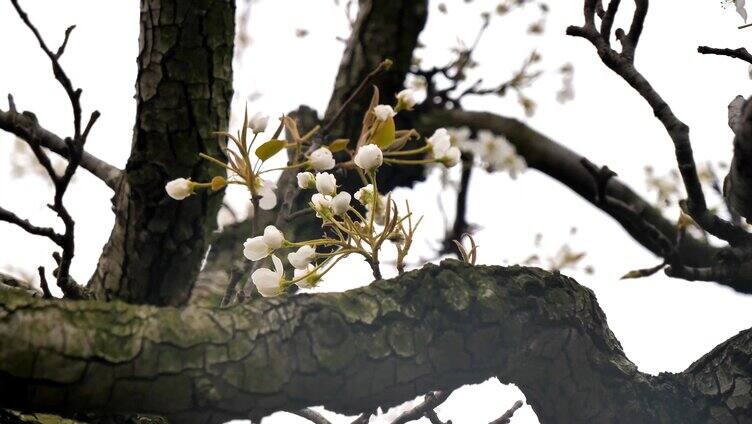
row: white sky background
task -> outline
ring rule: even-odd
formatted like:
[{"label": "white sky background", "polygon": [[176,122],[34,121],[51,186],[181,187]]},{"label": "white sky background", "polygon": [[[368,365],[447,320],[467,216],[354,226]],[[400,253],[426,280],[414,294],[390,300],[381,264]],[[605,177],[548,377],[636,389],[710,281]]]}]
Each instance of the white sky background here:
[{"label": "white sky background", "polygon": [[[680,371],[722,341],[751,325],[752,299],[711,283],[693,283],[669,279],[661,274],[636,281],[618,281],[626,271],[657,264],[655,257],[630,239],[617,224],[558,183],[531,170],[514,182],[506,175],[475,172],[471,188],[469,221],[483,226],[477,236],[480,264],[519,263],[532,253],[553,254],[563,242],[588,253],[584,263],[596,267],[594,276],[576,270],[565,272],[593,289],[628,357],[644,372]],[[607,164],[637,191],[653,199],[645,188],[643,166],[652,165],[660,175],[675,167],[672,143],[643,100],[597,59],[594,49],[585,41],[564,36],[566,25],[582,23],[581,1],[552,2],[544,36],[528,36],[524,30],[539,15],[533,6],[504,18],[495,17],[474,57],[482,64],[472,76],[483,77],[489,84],[507,79],[534,47],[544,56],[543,68],[553,71],[567,61],[575,65],[575,100],[562,106],[553,99],[562,81],[551,71],[529,93],[540,105],[528,124],[600,164]],[[746,66],[740,61],[696,54],[698,44],[733,48],[747,45],[752,29],[736,30],[741,18],[715,0],[692,1],[668,0],[652,3],[635,64],[691,128],[697,161],[730,159],[732,134],[726,124],[726,106],[735,95],[748,93],[750,85]],[[138,48],[138,2],[24,1],[24,6],[51,46],[58,44],[67,25],[77,24],[62,62],[75,84],[83,89],[84,111],[100,110],[103,114],[93,131],[86,150],[122,168],[128,158],[135,112],[134,86]],[[256,91],[263,95],[248,105],[276,117],[302,103],[324,111],[344,45],[334,37],[349,35],[344,13],[329,0],[258,0],[253,7],[249,28],[252,42],[235,74],[239,100]],[[0,91],[14,94],[18,109],[34,111],[43,126],[63,136],[71,132],[70,109],[63,91],[53,79],[49,63],[7,1],[0,6]],[[111,229],[110,190],[82,170],[65,198],[77,224],[77,250],[71,273],[80,283],[88,280]],[[480,24],[480,10],[493,10],[497,2],[477,0],[469,5],[457,0],[447,2],[449,16],[437,13],[438,2],[431,2],[429,22],[420,40],[429,48],[419,51],[426,65],[443,64],[459,37],[470,44]],[[51,200],[51,186],[40,176],[11,177],[12,136],[0,132],[0,200],[3,206],[42,225],[57,222],[44,205]],[[458,391],[439,410],[440,416],[458,424],[493,420],[523,395],[515,388],[492,382]],[[51,243],[0,222],[0,271],[33,275],[40,264],[52,270]],[[400,196],[409,197],[416,213],[427,215],[419,235],[425,239],[412,259],[430,255],[443,230],[440,217],[435,212],[439,185],[436,173],[416,191],[400,190]],[[320,290],[341,290],[370,282],[369,268],[354,259],[329,275]],[[464,107],[524,118],[515,98],[501,99],[485,97],[468,99]],[[516,414],[513,423],[537,423],[533,410],[526,406]],[[288,414],[277,414],[267,423],[298,422]],[[453,192],[443,193],[445,209],[453,211]],[[233,204],[242,209],[242,193],[230,193]],[[543,249],[534,248],[534,234],[543,233]],[[297,27],[311,32],[305,39],[295,37]],[[628,1],[621,18],[632,12]],[[579,228],[575,237],[568,234],[571,227]]]}]

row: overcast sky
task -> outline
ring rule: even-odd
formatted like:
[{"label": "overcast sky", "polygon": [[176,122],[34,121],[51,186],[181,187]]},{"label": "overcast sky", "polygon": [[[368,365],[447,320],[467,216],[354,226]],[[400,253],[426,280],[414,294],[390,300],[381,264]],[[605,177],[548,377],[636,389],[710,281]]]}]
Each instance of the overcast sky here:
[{"label": "overcast sky", "polygon": [[[644,372],[680,371],[721,342],[752,323],[752,299],[711,283],[692,283],[669,279],[661,274],[633,282],[618,280],[628,270],[655,265],[659,260],[632,241],[618,225],[558,183],[532,170],[518,178],[475,172],[470,191],[470,221],[482,227],[478,234],[480,264],[519,263],[531,254],[552,255],[564,243],[588,253],[583,263],[595,267],[593,276],[576,269],[565,272],[594,291],[628,357]],[[539,16],[534,6],[494,20],[477,50],[478,67],[473,74],[491,83],[507,79],[534,47],[542,54],[545,74],[529,93],[538,103],[537,115],[526,119],[515,99],[469,98],[465,108],[524,118],[530,125],[594,161],[616,170],[624,181],[652,200],[656,195],[647,191],[643,167],[652,165],[660,175],[675,167],[672,143],[645,103],[622,81],[603,66],[588,42],[564,36],[566,25],[582,23],[581,1],[552,2],[544,36],[526,35],[527,26]],[[698,162],[730,159],[732,135],[726,124],[726,106],[735,95],[747,93],[751,84],[743,62],[696,54],[698,44],[732,48],[748,45],[752,30],[736,30],[742,19],[715,0],[652,2],[635,64],[691,128],[692,140]],[[248,28],[253,42],[236,65],[237,100],[241,103],[250,96],[249,109],[277,116],[303,103],[322,111],[327,103],[344,44],[335,38],[348,36],[349,28],[343,9],[330,0],[259,0],[254,3]],[[75,84],[84,90],[82,102],[86,111],[102,111],[86,149],[119,167],[127,161],[135,112],[134,87],[138,46],[138,7],[134,1],[77,1],[28,1],[22,2],[50,44],[57,45],[67,25],[77,24],[62,62]],[[14,93],[18,108],[35,112],[44,127],[63,135],[71,132],[70,110],[63,92],[51,76],[50,65],[7,1],[0,4],[0,36],[1,40],[0,93]],[[111,229],[110,189],[82,171],[67,194],[66,202],[77,221],[76,254],[71,273],[78,281],[87,282]],[[471,43],[480,24],[480,11],[494,9],[497,2],[477,0],[470,4],[457,0],[446,2],[448,15],[438,13],[438,2],[431,2],[429,21],[420,41],[428,47],[418,52],[427,65],[444,63],[458,39]],[[10,155],[14,147],[13,136],[0,132],[0,204],[40,224],[57,222],[44,205],[50,201],[51,187],[35,174],[14,179]],[[492,420],[523,395],[515,388],[494,381],[457,391],[438,413],[457,424]],[[40,263],[50,268],[52,245],[44,239],[33,237],[0,222],[0,271],[33,275]],[[441,215],[434,213],[439,195],[447,211],[453,209],[453,191],[441,193],[436,172],[413,191],[400,190],[397,196],[409,196],[416,214],[427,214],[413,262],[431,256],[443,229]],[[337,291],[369,283],[369,267],[354,259],[328,275],[320,290]],[[566,62],[575,66],[575,100],[563,105],[554,100],[562,81],[555,71]],[[537,423],[532,409],[526,407],[515,415],[514,423]],[[242,193],[229,193],[234,206],[242,211]],[[267,422],[299,422],[285,414],[278,414]],[[544,234],[541,248],[533,245],[536,233]],[[296,28],[310,32],[304,39],[296,37]]]}]

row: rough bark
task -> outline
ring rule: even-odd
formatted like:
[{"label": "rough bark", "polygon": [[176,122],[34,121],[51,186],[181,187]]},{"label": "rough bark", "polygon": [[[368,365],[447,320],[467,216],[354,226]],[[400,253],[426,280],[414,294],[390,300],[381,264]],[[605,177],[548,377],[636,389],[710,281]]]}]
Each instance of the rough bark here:
[{"label": "rough bark", "polygon": [[592,292],[567,277],[532,268],[476,267],[449,260],[350,292],[255,300],[229,309],[152,307],[113,303],[45,301],[7,290],[0,294],[0,407],[71,415],[76,412],[155,413],[182,423],[220,422],[233,418],[260,417],[277,410],[322,405],[334,411],[352,414],[382,406],[391,406],[431,390],[448,390],[496,376],[504,383],[514,382],[522,389],[541,422],[680,423],[745,422],[752,420],[749,359],[752,348],[752,331],[746,330],[710,352],[683,373],[652,376],[641,373],[625,356]]},{"label": "rough bark", "polygon": [[[738,97],[741,101],[736,100],[729,105],[729,124],[735,134],[733,145],[734,153],[729,172],[724,182],[724,197],[732,210],[748,220],[748,222],[752,221],[752,102],[746,101],[742,98]],[[732,110],[735,104],[739,113],[732,117]]]},{"label": "rough bark", "polygon": [[219,158],[218,138],[211,132],[226,130],[232,94],[232,62],[234,27],[234,2],[230,0],[142,0],[140,48],[136,88],[137,109],[132,150],[123,179],[114,199],[116,222],[90,284],[101,299],[120,299],[130,302],[163,305],[178,305],[187,301],[214,228],[222,195],[202,191],[180,203],[166,196],[164,184],[173,178],[184,177],[206,181],[220,171],[197,157],[200,151]]}]

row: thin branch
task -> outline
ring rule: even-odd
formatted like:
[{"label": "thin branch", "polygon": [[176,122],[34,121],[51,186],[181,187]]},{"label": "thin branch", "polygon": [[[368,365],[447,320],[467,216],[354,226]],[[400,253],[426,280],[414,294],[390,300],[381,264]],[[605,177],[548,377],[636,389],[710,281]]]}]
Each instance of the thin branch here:
[{"label": "thin branch", "polygon": [[323,416],[317,412],[309,408],[304,409],[292,411],[287,411],[290,413],[299,416],[308,420],[315,424],[330,424],[332,423]]},{"label": "thin branch", "polygon": [[31,234],[46,237],[48,238],[58,245],[63,245],[62,236],[49,227],[39,227],[32,224],[27,220],[19,217],[15,214],[1,207],[0,208],[0,221],[4,221],[16,225],[25,231]]},{"label": "thin branch", "polygon": [[404,424],[421,418],[429,411],[433,410],[444,402],[452,392],[436,391],[425,395],[424,401],[409,410],[404,412],[390,424]]},{"label": "thin branch", "polygon": [[739,59],[748,63],[752,65],[752,54],[750,54],[746,48],[728,49],[730,48],[714,48],[706,46],[698,46],[698,53],[703,54],[726,56],[732,58]]},{"label": "thin branch", "polygon": [[392,66],[392,61],[388,59],[383,61],[362,80],[360,84],[341,106],[327,124],[322,128],[321,133],[323,135],[328,135],[329,133],[342,115],[350,106],[356,98],[360,96],[362,92],[368,88],[370,84],[377,76],[386,71]]},{"label": "thin branch", "polygon": [[609,46],[595,28],[591,0],[585,0],[586,25],[582,27],[570,26],[567,30],[568,35],[585,38],[593,44],[604,64],[631,85],[639,95],[646,100],[674,143],[677,163],[687,192],[687,213],[707,232],[727,241],[733,245],[748,244],[752,243],[752,236],[742,228],[722,219],[708,209],[695,162],[689,136],[689,128],[685,123],[678,119],[669,106],[635,67],[633,63],[635,51],[641,34],[648,7],[648,0],[635,0],[636,8],[629,34],[624,34],[623,30],[617,30],[617,36],[623,44],[622,52],[618,53]]},{"label": "thin branch", "polygon": [[520,400],[518,400],[504,414],[489,424],[509,424],[512,417],[517,410],[521,408],[525,404]]}]

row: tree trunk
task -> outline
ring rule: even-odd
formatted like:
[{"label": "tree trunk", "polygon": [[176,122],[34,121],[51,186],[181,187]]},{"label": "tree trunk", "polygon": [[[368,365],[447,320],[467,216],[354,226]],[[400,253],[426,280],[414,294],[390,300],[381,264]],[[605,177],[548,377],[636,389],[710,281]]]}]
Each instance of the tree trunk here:
[{"label": "tree trunk", "polygon": [[112,303],[47,301],[11,291],[0,292],[0,396],[3,407],[71,415],[76,412],[143,413],[159,414],[181,423],[221,422],[236,418],[260,418],[275,411],[317,405],[348,415],[397,404],[431,390],[448,390],[496,376],[504,383],[517,383],[542,422],[673,423],[746,422],[752,419],[752,403],[749,356],[752,350],[752,330],[747,330],[719,346],[682,373],[653,376],[640,373],[624,354],[592,292],[564,276],[530,268],[476,267],[448,260],[440,266],[430,265],[402,276],[348,292],[256,300],[228,309],[151,307]]},{"label": "tree trunk", "polygon": [[221,158],[218,139],[212,132],[226,130],[232,96],[232,65],[234,26],[234,0],[142,0],[140,46],[136,87],[137,111],[131,155],[122,181],[113,200],[116,222],[90,284],[101,299],[120,299],[129,302],[162,305],[180,305],[187,301],[215,224],[222,195],[203,191],[180,202],[166,196],[164,186],[167,181],[180,177],[189,177],[193,180],[207,181],[221,172],[198,157],[199,151]]}]

